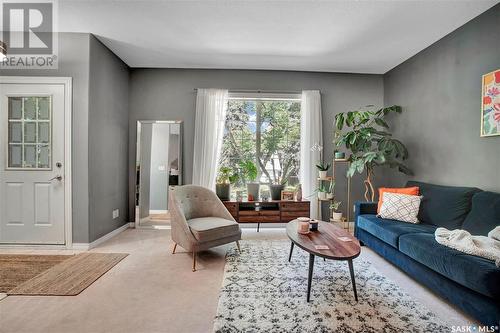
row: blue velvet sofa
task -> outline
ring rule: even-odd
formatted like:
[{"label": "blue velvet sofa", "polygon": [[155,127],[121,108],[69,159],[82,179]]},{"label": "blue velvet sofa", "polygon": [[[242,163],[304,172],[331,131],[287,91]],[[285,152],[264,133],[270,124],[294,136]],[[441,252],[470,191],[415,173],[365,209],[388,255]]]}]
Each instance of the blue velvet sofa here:
[{"label": "blue velvet sofa", "polygon": [[355,236],[364,244],[448,301],[454,304],[483,324],[490,326],[500,326],[500,270],[493,261],[460,252],[437,243],[434,237],[434,230],[439,227],[450,229],[466,229],[474,235],[485,235],[496,226],[500,225],[500,193],[487,192],[476,188],[443,186],[419,182],[409,181],[406,186],[419,186],[423,198],[419,213],[420,224],[413,224],[384,219],[377,217],[377,203],[369,203],[357,202],[355,208]]}]

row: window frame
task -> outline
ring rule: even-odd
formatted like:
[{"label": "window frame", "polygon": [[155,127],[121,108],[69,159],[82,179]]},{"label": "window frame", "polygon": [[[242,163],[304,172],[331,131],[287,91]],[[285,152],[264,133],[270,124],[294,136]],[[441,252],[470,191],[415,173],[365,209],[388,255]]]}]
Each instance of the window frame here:
[{"label": "window frame", "polygon": [[[227,101],[228,104],[231,100],[263,101],[284,101],[301,102],[302,98],[302,94],[293,92],[288,93],[282,92],[274,92],[252,91],[229,91]],[[262,185],[267,185],[268,183],[258,181]],[[217,167],[220,168],[220,165]]]}]

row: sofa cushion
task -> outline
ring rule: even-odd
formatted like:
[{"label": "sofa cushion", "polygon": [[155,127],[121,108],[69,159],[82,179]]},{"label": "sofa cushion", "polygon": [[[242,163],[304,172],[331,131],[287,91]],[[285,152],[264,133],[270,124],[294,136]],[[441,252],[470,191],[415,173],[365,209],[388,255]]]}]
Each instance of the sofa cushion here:
[{"label": "sofa cushion", "polygon": [[232,236],[240,232],[239,226],[237,222],[216,217],[205,217],[201,218],[196,218],[188,220],[187,222],[193,235],[198,241],[202,242],[206,242],[224,238]]},{"label": "sofa cushion", "polygon": [[472,195],[482,190],[470,187],[458,187],[437,185],[413,181],[408,181],[406,187],[418,186],[423,197],[421,204],[418,218],[421,222],[451,229],[460,229],[465,219],[471,208]]},{"label": "sofa cushion", "polygon": [[357,227],[366,231],[383,241],[392,246],[398,249],[398,239],[402,234],[411,233],[422,233],[420,232],[434,233],[436,227],[431,225],[423,224],[412,224],[404,222],[400,222],[395,220],[385,219],[379,218],[375,215],[359,215],[357,223]]},{"label": "sofa cushion", "polygon": [[500,193],[489,192],[485,191],[486,192],[480,192],[475,194],[472,199],[472,208],[470,212],[467,216],[463,224],[462,228],[468,231],[473,235],[480,235],[487,236],[488,232],[492,230],[497,226],[500,226]]},{"label": "sofa cushion", "polygon": [[434,234],[424,233],[402,235],[399,239],[399,247],[400,251],[422,264],[454,281],[486,296],[500,299],[500,268],[496,267],[494,262],[483,258],[469,255],[440,244],[435,241]]},{"label": "sofa cushion", "polygon": [[419,188],[417,187],[401,188],[392,188],[380,187],[378,190],[379,195],[379,199],[377,207],[377,213],[381,214],[380,213],[381,208],[383,203],[383,197],[384,193],[395,193],[413,195],[419,195]]}]

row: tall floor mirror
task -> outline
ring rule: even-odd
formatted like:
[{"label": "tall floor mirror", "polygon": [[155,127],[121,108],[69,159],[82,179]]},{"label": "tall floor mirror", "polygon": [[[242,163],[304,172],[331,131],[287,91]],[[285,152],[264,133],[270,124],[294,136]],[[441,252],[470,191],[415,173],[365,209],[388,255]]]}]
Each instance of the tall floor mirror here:
[{"label": "tall floor mirror", "polygon": [[137,178],[136,185],[136,224],[141,227],[166,228],[170,227],[170,217],[168,204],[169,186],[182,185],[182,121],[148,121],[137,121],[137,144],[136,167]]}]

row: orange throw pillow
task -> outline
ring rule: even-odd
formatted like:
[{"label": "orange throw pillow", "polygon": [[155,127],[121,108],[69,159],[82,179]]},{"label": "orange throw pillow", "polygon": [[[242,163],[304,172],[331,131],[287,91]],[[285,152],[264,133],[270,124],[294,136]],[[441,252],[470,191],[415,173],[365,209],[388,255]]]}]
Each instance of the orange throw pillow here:
[{"label": "orange throw pillow", "polygon": [[380,211],[383,201],[383,194],[384,192],[395,193],[411,195],[419,195],[419,187],[398,188],[386,188],[383,187],[379,188],[379,199],[378,204],[377,213],[380,213]]}]

